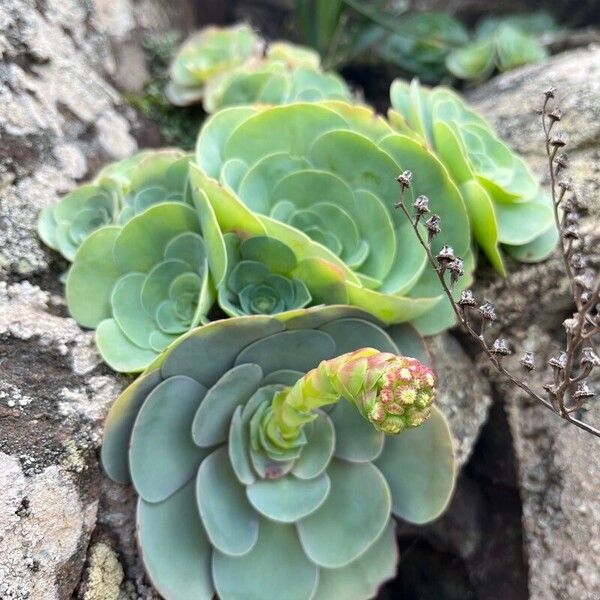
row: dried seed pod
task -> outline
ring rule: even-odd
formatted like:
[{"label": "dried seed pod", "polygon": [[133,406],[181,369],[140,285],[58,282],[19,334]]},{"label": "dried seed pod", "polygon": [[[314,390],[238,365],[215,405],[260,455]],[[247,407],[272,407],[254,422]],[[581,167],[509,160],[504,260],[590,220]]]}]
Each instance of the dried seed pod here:
[{"label": "dried seed pod", "polygon": [[576,240],[580,238],[577,226],[575,224],[571,224],[566,227],[565,228],[562,233],[563,238],[567,239]]},{"label": "dried seed pod", "polygon": [[507,344],[504,338],[499,338],[494,341],[491,350],[492,354],[499,356],[507,356],[512,353]]},{"label": "dried seed pod", "polygon": [[522,368],[529,372],[533,371],[535,368],[535,361],[533,352],[526,351],[523,355],[520,361]]},{"label": "dried seed pod", "polygon": [[564,370],[567,364],[567,354],[563,351],[557,356],[551,357],[548,361],[548,365],[552,367],[555,370],[560,371]]},{"label": "dried seed pod", "polygon": [[554,108],[549,114],[548,112],[548,117],[554,122],[560,121],[562,117],[562,111],[558,108]]},{"label": "dried seed pod", "polygon": [[551,138],[550,137],[549,143],[550,145],[556,148],[564,147],[566,144],[565,140],[563,139],[562,135],[556,135]]},{"label": "dried seed pod", "polygon": [[402,192],[411,187],[412,177],[412,172],[406,169],[402,174],[397,177],[396,180],[400,185]]},{"label": "dried seed pod", "polygon": [[444,245],[440,251],[436,256],[437,262],[442,266],[447,266],[456,259],[454,252],[452,247],[448,245]]},{"label": "dried seed pod", "polygon": [[581,381],[578,385],[577,389],[573,395],[577,400],[585,400],[594,397],[595,393],[590,388],[586,381]]},{"label": "dried seed pod", "polygon": [[594,352],[593,348],[589,347],[583,348],[581,353],[580,364],[583,366],[589,365],[593,368],[594,367],[600,367],[600,357]]},{"label": "dried seed pod", "polygon": [[425,226],[428,231],[428,243],[431,243],[432,239],[441,232],[441,220],[439,216],[434,214],[425,222]]},{"label": "dried seed pod", "polygon": [[462,290],[460,298],[458,301],[459,306],[464,309],[474,307],[478,304],[477,303],[472,291],[470,289],[466,290]]},{"label": "dried seed pod", "polygon": [[458,279],[464,275],[464,263],[462,259],[457,256],[453,261],[448,264],[448,269],[450,272],[450,280],[451,286],[454,286]]},{"label": "dried seed pod", "polygon": [[487,321],[496,321],[497,319],[495,307],[491,302],[487,301],[477,309],[483,319]]},{"label": "dried seed pod", "polygon": [[416,199],[413,206],[418,217],[430,212],[429,205],[429,198],[424,195],[419,195]]}]

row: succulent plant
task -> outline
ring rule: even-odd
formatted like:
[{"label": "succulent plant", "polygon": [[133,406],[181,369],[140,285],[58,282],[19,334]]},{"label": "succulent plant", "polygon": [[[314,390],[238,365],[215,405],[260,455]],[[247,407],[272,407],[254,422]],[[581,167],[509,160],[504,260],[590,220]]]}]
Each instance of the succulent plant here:
[{"label": "succulent plant", "polygon": [[71,262],[79,246],[92,233],[101,227],[114,224],[124,224],[133,216],[154,203],[169,200],[174,200],[191,203],[190,191],[187,184],[190,156],[174,148],[154,151],[142,151],[128,158],[110,164],[101,170],[93,181],[77,188],[58,202],[43,209],[39,218],[38,229],[41,239],[50,247],[58,251]]},{"label": "succulent plant", "polygon": [[406,219],[394,207],[399,195],[396,178],[405,168],[415,172],[415,189],[431,198],[431,210],[441,215],[455,252],[466,260],[468,274],[473,270],[468,219],[462,197],[443,164],[419,140],[394,132],[387,122],[365,107],[332,101],[313,103],[297,103],[273,107],[234,107],[221,110],[206,121],[201,129],[196,150],[196,163],[190,169],[194,200],[201,216],[215,282],[219,286],[226,271],[223,234],[232,233],[243,236],[268,235],[290,247],[305,271],[299,278],[306,283],[315,303],[358,305],[388,324],[415,320],[422,332],[434,333],[453,323],[451,308],[442,302],[434,270],[426,266],[426,257]]},{"label": "succulent plant", "polygon": [[227,273],[218,289],[218,301],[224,312],[230,316],[236,316],[256,314],[274,314],[306,306],[311,302],[312,297],[306,284],[295,275],[301,271],[293,251],[281,241],[265,236],[253,236],[242,240],[235,233],[228,233],[223,237],[227,251]]},{"label": "succulent plant", "polygon": [[[448,427],[440,412],[432,406],[433,382],[431,371],[417,360],[397,354],[421,355],[423,345],[409,325],[394,326],[385,332],[365,314],[346,306],[303,309],[275,317],[254,315],[213,322],[183,336],[155,361],[116,401],[107,418],[101,463],[113,481],[132,482],[139,497],[137,520],[138,540],[148,576],[166,600],[210,600],[216,593],[221,600],[360,600],[372,597],[381,583],[394,575],[397,558],[393,516],[419,524],[435,519],[446,507],[454,485],[453,451]],[[401,435],[384,435],[384,431],[402,431]]]},{"label": "succulent plant", "polygon": [[83,327],[96,328],[96,343],[103,358],[114,370],[125,372],[141,372],[162,350],[183,333],[202,322],[214,299],[214,292],[209,273],[204,241],[202,237],[197,213],[192,207],[181,202],[169,201],[155,204],[130,219],[123,225],[109,225],[96,230],[83,241],[76,254],[66,281],[66,297],[70,313]]},{"label": "succulent plant", "polygon": [[537,40],[536,35],[557,29],[552,17],[545,12],[531,15],[519,15],[487,18],[478,23],[475,40],[449,53],[446,59],[446,65],[450,73],[456,77],[467,80],[480,80],[489,77],[495,70],[506,71],[527,64],[542,61],[547,55],[546,48]]},{"label": "succulent plant", "polygon": [[389,110],[389,119],[396,129],[421,141],[434,151],[447,168],[461,192],[468,210],[474,237],[495,268],[501,273],[505,272],[499,244],[510,254],[523,261],[537,261],[546,257],[554,248],[556,236],[550,199],[541,189],[524,160],[499,139],[489,124],[480,116],[466,105],[458,95],[444,87],[422,88],[415,79],[410,85],[402,80],[394,80],[390,92],[393,110]]},{"label": "succulent plant", "polygon": [[216,76],[240,65],[255,57],[262,55],[263,42],[247,24],[238,24],[228,27],[209,26],[192,35],[182,46],[173,60],[170,70],[171,80],[166,89],[167,98],[174,104],[183,106],[197,102],[203,96],[205,84]]},{"label": "succulent plant", "polygon": [[447,75],[445,60],[449,53],[456,48],[461,48],[470,41],[468,32],[461,22],[447,13],[441,12],[426,12],[415,14],[399,22],[392,34],[381,29],[385,35],[381,42],[375,46],[375,50],[379,56],[385,60],[398,65],[404,70],[426,82],[438,82]]},{"label": "succulent plant", "polygon": [[267,46],[264,55],[259,50],[265,45],[257,42],[255,50],[237,60],[224,63],[218,68],[201,74],[194,85],[188,83],[185,92],[176,75],[187,65],[199,62],[212,45],[207,45],[210,31],[216,38],[218,31],[220,43],[247,47],[237,41],[240,36],[246,43],[248,30],[244,25],[232,29],[200,31],[198,38],[202,43],[196,42],[196,37],[185,43],[174,59],[171,71],[172,80],[167,89],[167,95],[174,104],[187,104],[202,100],[204,110],[209,114],[228,106],[259,103],[272,104],[284,104],[296,101],[315,101],[323,99],[351,99],[351,93],[344,81],[337,74],[322,72],[318,53],[309,48],[282,41],[274,41]]},{"label": "succulent plant", "polygon": [[222,74],[210,81],[206,88],[203,101],[204,110],[208,113],[212,113],[219,109],[229,106],[260,103],[269,104],[284,104],[300,101],[316,101],[329,99],[350,100],[351,94],[345,82],[335,73],[321,71],[318,67],[300,66],[292,66],[279,59],[269,59],[267,53],[267,58],[250,65],[245,65]]}]

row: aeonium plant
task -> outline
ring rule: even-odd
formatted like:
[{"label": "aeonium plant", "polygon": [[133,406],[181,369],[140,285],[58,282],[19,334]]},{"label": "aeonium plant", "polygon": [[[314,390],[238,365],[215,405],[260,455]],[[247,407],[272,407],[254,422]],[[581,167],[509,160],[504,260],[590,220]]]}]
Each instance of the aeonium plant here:
[{"label": "aeonium plant", "polygon": [[413,322],[421,332],[431,334],[450,326],[454,317],[449,304],[440,297],[436,274],[426,263],[426,256],[406,220],[394,207],[398,197],[396,178],[409,165],[420,185],[414,187],[430,198],[430,207],[448,226],[456,254],[466,258],[458,267],[466,272],[468,281],[474,267],[470,244],[469,220],[461,194],[438,158],[419,141],[394,131],[385,120],[366,107],[334,101],[268,107],[248,106],[223,109],[207,120],[200,131],[196,149],[196,164],[190,167],[193,195],[210,249],[209,258],[217,286],[226,272],[225,233],[246,237],[267,235],[290,247],[303,270],[297,277],[304,281],[315,303],[356,305],[387,323]]},{"label": "aeonium plant", "polygon": [[215,294],[209,272],[205,245],[195,209],[182,202],[171,201],[155,204],[130,219],[123,225],[109,225],[96,230],[84,240],[76,253],[66,281],[66,298],[70,314],[82,326],[96,329],[96,343],[101,356],[115,371],[140,372],[155,359],[170,343],[205,320],[205,316],[213,302]]},{"label": "aeonium plant", "polygon": [[62,254],[68,260],[72,262],[81,243],[96,230],[106,225],[125,224],[130,218],[156,203],[164,201],[177,201],[191,203],[190,189],[188,185],[188,166],[191,156],[178,149],[143,150],[130,157],[110,164],[101,170],[93,181],[77,188],[62,198],[58,203],[50,205],[42,210],[38,223],[38,232],[44,243]]},{"label": "aeonium plant", "polygon": [[465,200],[474,237],[494,267],[501,273],[505,273],[501,248],[519,260],[535,262],[548,256],[556,244],[557,238],[550,198],[541,189],[524,160],[499,139],[489,124],[466,104],[457,94],[444,87],[424,88],[415,80],[410,84],[401,80],[394,80],[390,90],[392,109],[388,114],[389,120],[397,130],[426,144],[444,163]]},{"label": "aeonium plant", "polygon": [[170,67],[170,81],[165,92],[169,101],[176,105],[184,106],[197,102],[202,98],[206,84],[214,77],[262,55],[263,41],[247,24],[238,24],[229,27],[207,26],[186,40],[176,55]]},{"label": "aeonium plant", "polygon": [[229,106],[249,104],[285,104],[297,101],[316,101],[330,99],[351,100],[352,95],[344,80],[335,73],[321,71],[319,55],[311,49],[284,42],[273,42],[267,48],[264,58],[255,60],[225,72],[209,81],[203,95],[203,108],[208,113],[212,113],[219,109]]},{"label": "aeonium plant", "polygon": [[398,554],[394,532],[394,516],[420,525],[438,517],[445,508],[453,490],[455,475],[451,437],[443,415],[433,406],[434,374],[416,357],[423,354],[422,342],[410,326],[394,326],[385,331],[367,314],[344,305],[265,316],[248,316],[213,322],[186,334],[161,355],[118,399],[107,416],[101,463],[112,480],[132,484],[140,497],[137,512],[138,543],[149,578],[166,600],[211,600],[215,594],[222,600],[363,600],[374,596],[381,583],[394,576]]}]

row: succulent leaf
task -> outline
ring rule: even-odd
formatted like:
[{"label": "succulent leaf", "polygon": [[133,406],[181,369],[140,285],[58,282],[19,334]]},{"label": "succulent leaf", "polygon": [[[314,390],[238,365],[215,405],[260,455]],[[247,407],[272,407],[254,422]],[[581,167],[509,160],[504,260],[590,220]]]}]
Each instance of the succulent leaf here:
[{"label": "succulent leaf", "polygon": [[[115,403],[108,417],[101,460],[111,477],[126,482],[130,464],[135,489],[147,499],[140,500],[138,518],[139,538],[148,571],[158,590],[169,600],[193,593],[198,599],[211,600],[214,588],[223,600],[279,598],[333,598],[333,590],[352,586],[351,599],[364,600],[393,572],[397,553],[393,537],[392,510],[419,522],[435,517],[447,502],[455,479],[450,434],[440,413],[434,411],[433,421],[392,438],[376,431],[360,414],[362,393],[389,382],[381,365],[404,350],[396,344],[422,352],[422,341],[410,326],[395,326],[388,336],[369,314],[348,306],[330,306],[317,309],[298,309],[272,317],[253,315],[213,322],[180,336]],[[177,582],[195,562],[204,566],[209,559],[213,568],[207,580],[202,569],[184,582]],[[362,335],[382,350],[362,349]],[[386,446],[409,435],[407,444]],[[351,401],[340,403],[340,393]],[[282,409],[285,421],[277,420]]]},{"label": "succulent leaf", "polygon": [[187,600],[194,598],[211,599],[214,594],[214,586],[211,568],[212,547],[205,533],[195,504],[194,493],[194,482],[192,481],[163,502],[155,504],[139,499],[137,515],[137,523],[139,542],[143,549],[143,559],[150,581],[162,596],[170,600]]},{"label": "succulent leaf", "polygon": [[374,462],[387,479],[391,489],[394,514],[410,522],[420,524],[431,521],[436,518],[445,510],[453,492],[454,471],[453,462],[453,450],[450,436],[445,435],[448,425],[438,409],[434,407],[430,418],[419,429],[409,430],[400,436],[388,437],[382,453]]}]

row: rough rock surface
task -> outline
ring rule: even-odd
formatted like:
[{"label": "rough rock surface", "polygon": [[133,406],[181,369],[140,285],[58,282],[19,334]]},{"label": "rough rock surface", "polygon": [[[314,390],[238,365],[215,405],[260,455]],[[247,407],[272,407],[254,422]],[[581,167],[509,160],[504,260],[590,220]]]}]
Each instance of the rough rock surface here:
[{"label": "rough rock surface", "polygon": [[[600,597],[600,500],[598,494],[598,482],[600,478],[600,440],[563,422],[544,408],[533,405],[512,389],[500,388],[507,406],[516,452],[521,493],[526,554],[529,566],[529,594],[533,600],[575,599],[592,600]],[[503,136],[524,154],[538,173],[544,173],[543,147],[539,123],[533,111],[540,106],[543,92],[550,84],[557,88],[557,98],[565,116],[555,129],[564,133],[570,162],[569,174],[580,199],[587,206],[588,212],[582,227],[589,236],[594,263],[600,261],[600,48],[564,53],[546,64],[503,75],[472,93],[470,99],[495,125]],[[519,346],[536,352],[540,365],[559,349],[562,338],[561,322],[569,312],[569,300],[559,258],[555,257],[540,265],[522,268],[508,282],[486,289],[486,296],[499,299],[499,313]],[[584,419],[597,426],[600,422],[600,406],[592,404]]]}]

